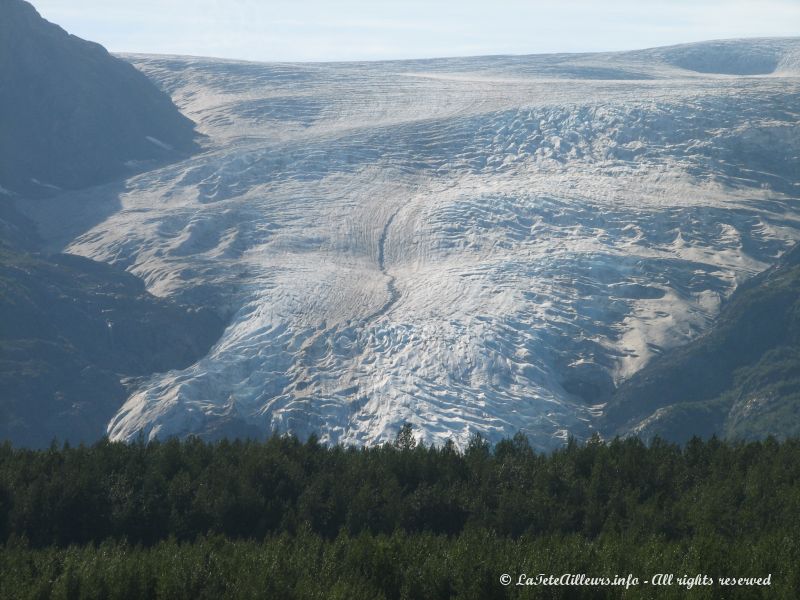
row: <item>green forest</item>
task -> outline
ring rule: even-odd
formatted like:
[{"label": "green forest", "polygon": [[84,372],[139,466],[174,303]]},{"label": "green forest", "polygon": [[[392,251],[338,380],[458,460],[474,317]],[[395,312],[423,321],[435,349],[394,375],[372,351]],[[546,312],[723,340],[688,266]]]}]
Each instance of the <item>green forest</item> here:
[{"label": "green forest", "polygon": [[[103,441],[89,447],[52,446],[42,451],[0,446],[0,595],[10,598],[410,598],[797,598],[800,590],[800,440],[738,442],[693,439],[681,446],[656,439],[647,445],[636,438],[571,442],[550,453],[535,452],[522,434],[492,446],[476,434],[463,452],[451,444],[431,448],[416,443],[410,426],[402,428],[393,444],[364,448],[321,445],[314,437],[303,443],[291,436],[275,436],[265,441],[203,441],[197,438],[126,444]],[[638,586],[517,585],[519,578],[568,574],[596,577],[637,577]],[[769,577],[770,586],[719,584],[720,577]],[[644,583],[660,573],[676,576],[671,586]],[[715,583],[690,587],[683,577],[710,576]],[[506,573],[512,584],[500,583]]]}]

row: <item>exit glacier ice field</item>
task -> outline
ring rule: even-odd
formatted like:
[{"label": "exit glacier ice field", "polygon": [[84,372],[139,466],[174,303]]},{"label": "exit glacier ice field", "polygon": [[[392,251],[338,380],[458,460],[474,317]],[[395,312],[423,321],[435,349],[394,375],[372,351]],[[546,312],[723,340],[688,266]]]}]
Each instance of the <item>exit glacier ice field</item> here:
[{"label": "exit glacier ice field", "polygon": [[202,151],[189,159],[112,184],[37,202],[32,210],[53,248],[120,265],[144,279],[151,293],[212,305],[230,323],[209,354],[188,368],[129,382],[131,396],[107,426],[111,439],[176,435],[263,435],[272,431],[317,434],[325,443],[372,444],[392,439],[404,421],[427,443],[465,442],[475,430],[494,440],[522,431],[541,449],[589,435],[613,386],[659,353],[703,333],[736,285],[769,265],[800,236],[800,38],[712,42],[623,53],[474,58],[339,64],[263,64],[199,58],[130,55],[125,57],[164,88],[204,135]]}]

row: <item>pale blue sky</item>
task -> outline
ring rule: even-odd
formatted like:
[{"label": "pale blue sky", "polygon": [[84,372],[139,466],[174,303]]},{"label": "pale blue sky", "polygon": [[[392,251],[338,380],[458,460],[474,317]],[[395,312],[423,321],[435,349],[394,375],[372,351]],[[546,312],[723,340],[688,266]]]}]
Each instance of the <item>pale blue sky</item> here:
[{"label": "pale blue sky", "polygon": [[719,38],[800,35],[800,0],[558,0],[554,1],[482,0],[441,1],[321,0],[33,0],[41,15],[79,36],[104,44],[110,51],[183,54],[270,61],[362,60],[498,54],[518,54],[632,49]]}]

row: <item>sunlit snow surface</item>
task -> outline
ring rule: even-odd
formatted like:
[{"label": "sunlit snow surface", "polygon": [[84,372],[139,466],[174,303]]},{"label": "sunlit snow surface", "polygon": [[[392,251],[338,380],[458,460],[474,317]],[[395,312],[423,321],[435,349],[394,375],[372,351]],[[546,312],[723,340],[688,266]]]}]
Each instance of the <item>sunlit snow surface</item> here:
[{"label": "sunlit snow surface", "polygon": [[402,422],[409,421],[425,442],[464,441],[475,430],[495,440],[522,430],[542,449],[589,433],[611,383],[629,375],[658,353],[703,332],[735,285],[766,266],[800,236],[800,58],[799,39],[707,44],[620,54],[507,57],[353,64],[257,64],[193,58],[128,56],[133,63],[161,85],[207,137],[204,152],[188,160],[129,179],[121,192],[113,186],[61,197],[61,205],[98,205],[118,193],[120,208],[66,243],[67,251],[118,264],[144,278],[153,294],[209,303],[231,319],[229,327],[209,355],[187,369],[157,375],[139,385],[108,426],[113,439],[191,434],[254,434],[272,431],[319,434],[323,441],[370,444],[392,439]]}]

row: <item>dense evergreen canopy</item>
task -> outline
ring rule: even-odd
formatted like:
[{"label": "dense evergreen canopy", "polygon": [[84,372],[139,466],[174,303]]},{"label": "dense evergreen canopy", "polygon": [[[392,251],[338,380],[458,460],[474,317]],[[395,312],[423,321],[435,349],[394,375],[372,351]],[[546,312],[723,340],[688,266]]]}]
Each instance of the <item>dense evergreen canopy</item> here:
[{"label": "dense evergreen canopy", "polygon": [[[619,597],[621,591],[609,588],[550,588],[545,596],[523,587],[499,585],[501,573],[582,573],[605,576],[673,572],[677,575],[772,576],[771,587],[695,590],[697,597],[780,597],[779,591],[800,590],[800,441],[738,443],[693,439],[684,448],[657,440],[648,446],[636,439],[571,443],[551,454],[536,454],[521,435],[491,447],[477,435],[463,453],[449,445],[439,448],[420,446],[404,429],[395,444],[363,449],[324,446],[287,437],[273,437],[265,442],[223,441],[212,444],[197,440],[126,444],[103,442],[90,447],[25,450],[0,446],[0,534],[5,543],[0,560],[0,587],[63,597],[240,597],[335,597],[362,598]],[[653,588],[639,587],[625,597],[648,597]],[[681,597],[686,590],[674,586],[662,597]]]}]

